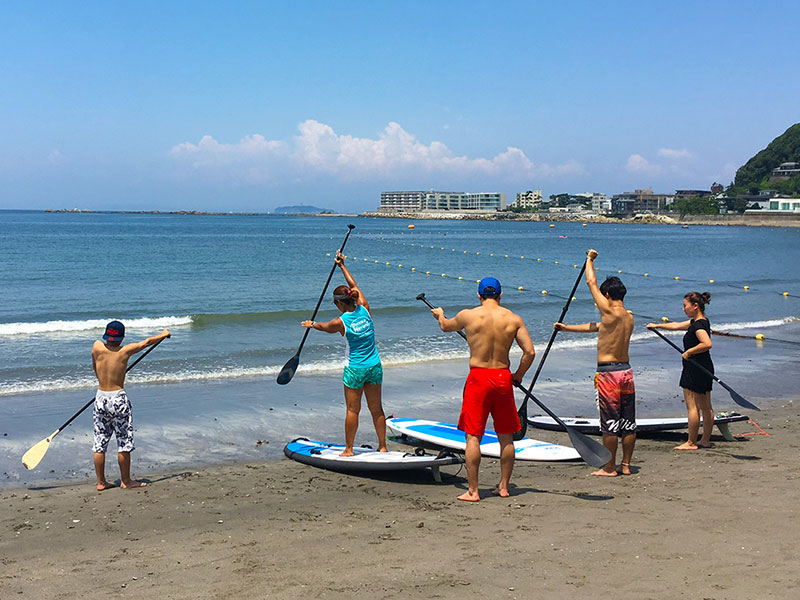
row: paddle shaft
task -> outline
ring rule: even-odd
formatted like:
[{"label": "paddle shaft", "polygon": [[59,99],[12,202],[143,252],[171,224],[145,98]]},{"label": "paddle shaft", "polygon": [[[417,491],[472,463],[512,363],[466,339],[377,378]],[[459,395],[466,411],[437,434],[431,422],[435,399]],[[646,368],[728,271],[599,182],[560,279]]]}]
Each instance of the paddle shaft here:
[{"label": "paddle shaft", "polygon": [[[549,340],[549,341],[537,367],[530,385],[526,390],[531,393],[536,382],[558,332],[554,327]],[[567,312],[582,277],[586,268],[586,261],[584,261],[583,265],[563,308],[558,320],[558,322],[562,322]],[[528,400],[527,394],[525,401]]]},{"label": "paddle shaft", "polygon": [[[742,397],[734,390],[721,380],[712,372],[695,360],[688,358],[687,362],[698,368],[710,376],[724,388],[729,392],[733,400],[739,405],[756,410],[761,410],[758,407]],[[659,331],[656,329],[650,329],[655,333],[682,355],[683,355],[684,351]]]},{"label": "paddle shaft", "polygon": [[[95,398],[94,397],[88,402],[77,412],[60,427],[58,429],[51,437],[51,440],[58,433],[68,426],[74,420],[81,414],[94,402]],[[163,338],[150,347],[130,365],[126,368],[126,373],[132,369],[153,350],[166,338]]]},{"label": "paddle shaft", "polygon": [[[334,263],[322,291],[310,320],[314,321],[323,300],[325,294],[336,269],[336,263],[334,259]],[[302,339],[295,356],[299,356],[311,329],[307,327]],[[343,251],[350,235],[350,234],[355,227],[354,225],[348,225],[348,231],[340,248],[339,252]]]}]

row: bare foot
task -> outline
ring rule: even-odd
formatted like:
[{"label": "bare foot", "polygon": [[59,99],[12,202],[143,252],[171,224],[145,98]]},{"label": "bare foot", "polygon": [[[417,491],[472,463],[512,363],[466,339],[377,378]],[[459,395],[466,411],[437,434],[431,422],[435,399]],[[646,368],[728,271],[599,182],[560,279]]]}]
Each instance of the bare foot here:
[{"label": "bare foot", "polygon": [[497,487],[490,493],[494,496],[505,497],[509,497],[510,495],[508,489],[502,489],[499,487]]},{"label": "bare foot", "polygon": [[456,498],[461,501],[473,502],[477,502],[481,499],[478,493],[472,493],[468,491]]},{"label": "bare foot", "polygon": [[99,491],[103,491],[107,489],[113,488],[116,486],[115,485],[106,481],[97,484],[97,490]]},{"label": "bare foot", "polygon": [[685,443],[675,447],[674,449],[677,450],[698,450],[698,446],[696,444],[688,442],[685,442]]},{"label": "bare foot", "polygon": [[388,450],[385,446],[381,446],[378,451],[381,452],[388,452]]},{"label": "bare foot", "polygon": [[345,450],[341,452],[339,456],[344,457],[354,456],[354,453],[352,449],[345,449]]},{"label": "bare foot", "polygon": [[148,483],[132,480],[128,483],[122,482],[120,485],[121,488],[126,489],[145,487]]},{"label": "bare foot", "polygon": [[614,477],[618,476],[616,470],[611,471],[607,471],[604,469],[600,469],[596,471],[591,473],[592,476],[597,476]]},{"label": "bare foot", "polygon": [[630,464],[628,463],[621,463],[619,473],[622,475],[627,476],[631,475]]}]

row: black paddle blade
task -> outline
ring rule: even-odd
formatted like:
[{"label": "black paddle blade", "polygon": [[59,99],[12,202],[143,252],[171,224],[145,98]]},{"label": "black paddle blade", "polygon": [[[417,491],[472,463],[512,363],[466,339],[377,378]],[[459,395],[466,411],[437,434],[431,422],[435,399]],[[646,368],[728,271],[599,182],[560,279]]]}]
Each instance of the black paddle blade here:
[{"label": "black paddle blade", "polygon": [[299,364],[299,354],[297,354],[288,360],[277,377],[277,384],[284,385],[289,383],[293,377]]},{"label": "black paddle blade", "polygon": [[518,417],[520,421],[521,427],[518,431],[513,434],[513,440],[518,441],[522,440],[525,436],[527,431],[528,422],[527,421],[527,397],[522,403],[518,411]]},{"label": "black paddle blade", "polygon": [[725,384],[718,380],[717,380],[730,394],[735,403],[743,407],[753,410],[760,411],[760,408],[744,398],[734,390]]},{"label": "black paddle blade", "polygon": [[605,466],[611,459],[611,452],[604,446],[573,428],[568,426],[566,429],[573,446],[587,464],[599,468]]}]

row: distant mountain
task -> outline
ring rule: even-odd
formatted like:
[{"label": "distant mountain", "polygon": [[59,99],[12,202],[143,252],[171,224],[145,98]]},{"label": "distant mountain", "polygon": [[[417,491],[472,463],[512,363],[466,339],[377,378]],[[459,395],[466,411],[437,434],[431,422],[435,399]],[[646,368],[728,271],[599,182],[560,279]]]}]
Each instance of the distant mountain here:
[{"label": "distant mountain", "polygon": [[730,197],[730,191],[737,193],[755,193],[761,189],[775,189],[783,193],[796,194],[800,192],[800,175],[781,181],[770,181],[773,169],[786,162],[800,162],[800,122],[788,128],[783,134],[777,137],[766,147],[746,162],[736,173],[734,183],[728,191]]},{"label": "distant mountain", "polygon": [[274,213],[283,214],[299,214],[297,213],[307,214],[334,213],[334,211],[309,205],[293,205],[291,206],[284,206],[275,208]]}]

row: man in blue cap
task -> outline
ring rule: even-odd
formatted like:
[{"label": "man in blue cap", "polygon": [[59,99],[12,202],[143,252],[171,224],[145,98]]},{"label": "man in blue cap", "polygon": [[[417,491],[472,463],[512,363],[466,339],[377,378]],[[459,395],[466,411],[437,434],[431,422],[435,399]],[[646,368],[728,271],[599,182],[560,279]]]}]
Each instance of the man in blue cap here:
[{"label": "man in blue cap", "polygon": [[[462,409],[457,428],[465,432],[468,491],[457,498],[464,501],[476,501],[480,499],[478,488],[478,474],[481,457],[480,444],[490,412],[501,448],[501,480],[493,494],[504,497],[509,495],[509,483],[513,468],[514,458],[513,434],[521,428],[513,392],[513,381],[520,382],[533,362],[535,354],[534,345],[521,317],[500,305],[502,290],[500,282],[491,276],[481,280],[478,286],[479,306],[461,311],[451,319],[446,318],[441,307],[431,310],[443,331],[465,331],[470,350],[470,370],[463,392]],[[515,339],[523,353],[518,367],[513,376],[510,371],[509,351]]]},{"label": "man in blue cap", "polygon": [[95,399],[93,416],[94,426],[94,463],[97,479],[97,490],[101,491],[114,486],[105,479],[105,455],[112,433],[116,436],[118,448],[118,462],[120,470],[122,488],[144,487],[145,483],[132,480],[130,474],[130,453],[134,448],[131,406],[124,389],[124,382],[129,358],[148,347],[172,335],[166,328],[159,334],[140,342],[122,345],[125,334],[124,324],[119,321],[111,321],[107,325],[102,341],[95,341],[92,350],[92,361],[94,370],[98,380],[98,389]]}]

